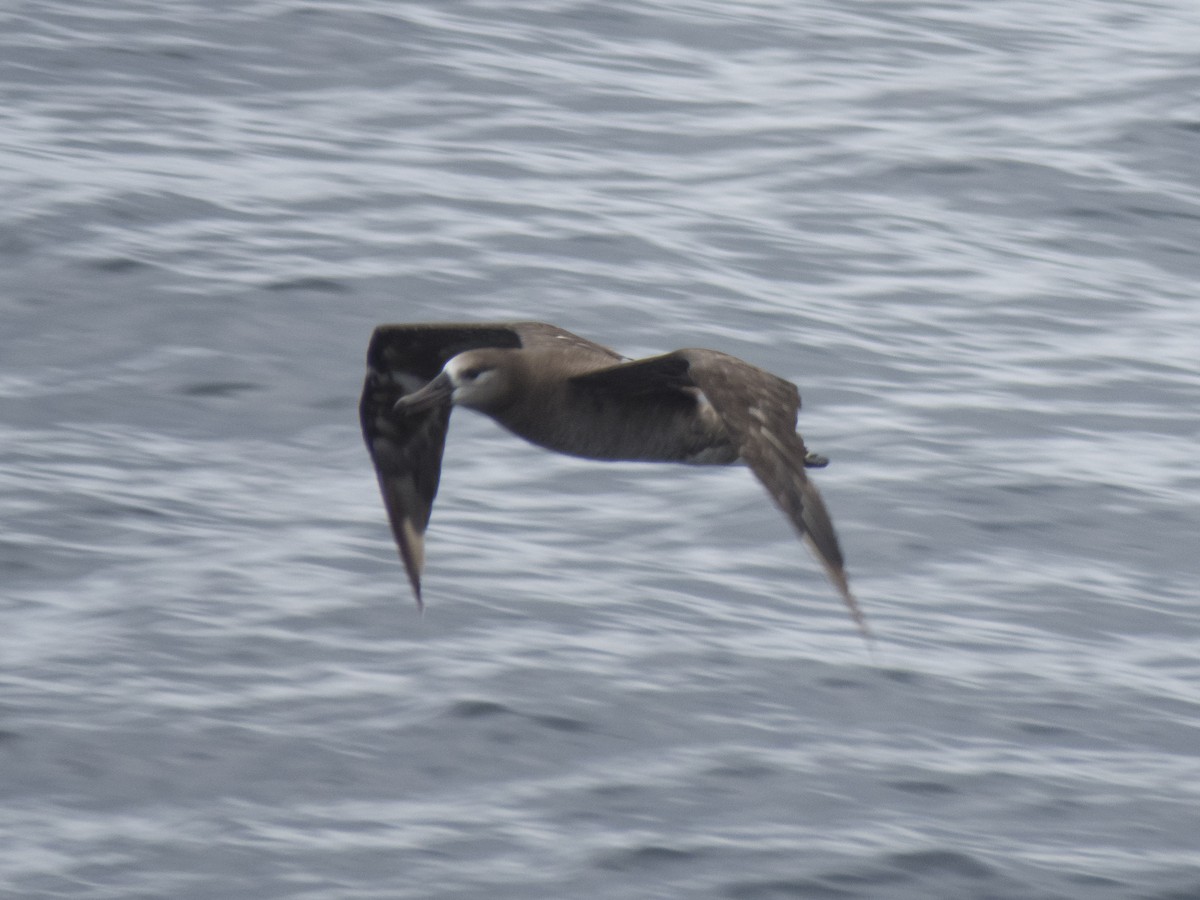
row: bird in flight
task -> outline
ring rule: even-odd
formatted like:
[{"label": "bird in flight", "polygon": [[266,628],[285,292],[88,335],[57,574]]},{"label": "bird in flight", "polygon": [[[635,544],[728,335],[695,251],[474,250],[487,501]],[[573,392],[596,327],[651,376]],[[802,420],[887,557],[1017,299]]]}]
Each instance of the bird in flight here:
[{"label": "bird in flight", "polygon": [[842,553],[828,510],[805,468],[824,466],[829,460],[808,451],[795,426],[801,397],[793,384],[728,354],[706,349],[685,349],[632,361],[607,348],[547,323],[521,322],[492,324],[381,324],[373,333],[367,355],[367,373],[360,404],[361,426],[376,472],[393,533],[419,608],[423,608],[420,579],[424,564],[424,537],[439,484],[443,449],[453,406],[462,406],[486,414],[508,430],[538,446],[569,455],[598,460],[728,465],[744,461],[818,559],[864,635],[870,632],[849,586]]}]

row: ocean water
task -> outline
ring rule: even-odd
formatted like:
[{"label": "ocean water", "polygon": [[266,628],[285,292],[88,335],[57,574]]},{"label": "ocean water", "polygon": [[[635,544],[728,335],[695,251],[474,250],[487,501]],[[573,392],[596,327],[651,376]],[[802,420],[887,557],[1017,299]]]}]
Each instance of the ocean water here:
[{"label": "ocean water", "polygon": [[[513,0],[11,1],[0,10],[0,897],[24,898],[458,898],[1180,900],[1200,897],[1200,66],[1200,18],[1193,2],[780,2]],[[367,337],[380,321],[548,320],[633,355],[701,345],[737,354],[800,385],[805,440],[834,461],[818,474],[877,644],[867,648],[821,573],[747,471],[588,463],[538,451],[472,413],[456,413],[428,544],[425,614],[414,609],[355,419]]]}]

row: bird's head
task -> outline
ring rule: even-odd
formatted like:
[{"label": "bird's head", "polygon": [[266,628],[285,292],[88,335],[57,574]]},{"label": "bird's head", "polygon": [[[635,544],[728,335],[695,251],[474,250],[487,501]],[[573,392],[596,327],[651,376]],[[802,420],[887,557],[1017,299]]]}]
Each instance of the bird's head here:
[{"label": "bird's head", "polygon": [[397,411],[412,413],[421,412],[444,403],[485,411],[499,406],[508,395],[511,382],[507,369],[502,365],[506,351],[488,348],[463,352],[450,359],[439,374],[420,389],[399,399],[394,406]]}]

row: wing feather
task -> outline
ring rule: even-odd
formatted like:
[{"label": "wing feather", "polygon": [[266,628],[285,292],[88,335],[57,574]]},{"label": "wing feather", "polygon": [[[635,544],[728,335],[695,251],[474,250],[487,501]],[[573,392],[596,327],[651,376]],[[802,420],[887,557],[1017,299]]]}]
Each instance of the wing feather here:
[{"label": "wing feather", "polygon": [[570,380],[574,385],[630,397],[677,393],[686,388],[694,388],[695,384],[689,372],[690,363],[680,350],[663,355],[623,362],[573,376]]},{"label": "wing feather", "polygon": [[375,467],[392,530],[419,607],[422,603],[420,581],[424,556],[424,538],[440,479],[441,463],[451,410],[450,402],[418,414],[394,412],[395,401],[432,380],[452,357],[466,350],[484,347],[558,349],[590,358],[599,368],[572,377],[571,382],[590,389],[672,406],[695,404],[697,390],[705,396],[738,448],[738,452],[822,564],[860,629],[869,637],[868,627],[848,584],[841,548],[824,500],[804,471],[806,460],[813,463],[795,426],[801,397],[794,385],[737,358],[712,350],[682,350],[641,360],[625,361],[609,349],[546,323],[382,325],[374,331],[368,352],[368,371],[359,407],[364,437]]},{"label": "wing feather", "polygon": [[688,350],[680,352],[688,359],[690,379],[704,393],[739,445],[740,455],[819,560],[863,634],[870,637],[866,621],[849,586],[840,545],[830,516],[819,492],[805,472],[807,450],[795,427],[800,400],[796,386],[737,358],[712,350]]},{"label": "wing feather", "polygon": [[451,410],[450,403],[417,414],[398,413],[393,409],[398,398],[415,391],[437,375],[449,359],[465,350],[483,347],[522,347],[522,330],[539,337],[554,327],[534,323],[450,325],[446,324],[382,325],[374,330],[367,353],[367,373],[359,406],[361,427],[376,473],[392,531],[419,608],[423,605],[420,582],[424,561],[424,536],[440,481],[441,463]]}]

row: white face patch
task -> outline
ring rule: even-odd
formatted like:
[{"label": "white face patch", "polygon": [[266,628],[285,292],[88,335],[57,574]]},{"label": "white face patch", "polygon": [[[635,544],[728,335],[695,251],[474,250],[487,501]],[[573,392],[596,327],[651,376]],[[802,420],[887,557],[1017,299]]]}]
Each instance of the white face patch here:
[{"label": "white face patch", "polygon": [[495,360],[477,353],[466,352],[450,360],[445,367],[444,374],[453,387],[452,400],[454,404],[480,410],[487,410],[502,393],[506,382]]},{"label": "white face patch", "polygon": [[451,379],[457,383],[460,373],[466,365],[461,354],[450,359],[445,365],[443,370]]},{"label": "white face patch", "polygon": [[[492,367],[481,365],[468,359],[464,359],[463,355],[459,355],[450,360],[445,366],[444,371],[456,387],[468,386],[478,381],[482,381],[493,372]],[[468,373],[475,373],[474,377],[469,377]]]}]

